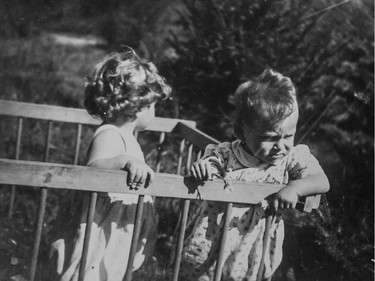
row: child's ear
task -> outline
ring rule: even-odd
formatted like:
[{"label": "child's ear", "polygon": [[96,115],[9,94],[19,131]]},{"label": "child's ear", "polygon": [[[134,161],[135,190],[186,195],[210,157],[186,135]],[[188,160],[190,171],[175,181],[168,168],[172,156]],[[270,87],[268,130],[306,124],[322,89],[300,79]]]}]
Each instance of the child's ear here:
[{"label": "child's ear", "polygon": [[240,139],[241,141],[245,141],[244,134],[243,135],[243,130],[241,122],[237,121],[236,121],[234,125],[234,130],[235,134],[239,140]]}]

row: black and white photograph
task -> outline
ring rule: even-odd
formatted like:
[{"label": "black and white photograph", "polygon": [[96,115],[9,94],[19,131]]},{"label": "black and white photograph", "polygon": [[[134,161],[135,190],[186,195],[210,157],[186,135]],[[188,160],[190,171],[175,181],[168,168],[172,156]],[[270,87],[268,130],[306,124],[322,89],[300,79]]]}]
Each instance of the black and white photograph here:
[{"label": "black and white photograph", "polygon": [[0,281],[373,281],[375,274],[374,221],[374,0],[100,0],[2,0],[0,7]]}]

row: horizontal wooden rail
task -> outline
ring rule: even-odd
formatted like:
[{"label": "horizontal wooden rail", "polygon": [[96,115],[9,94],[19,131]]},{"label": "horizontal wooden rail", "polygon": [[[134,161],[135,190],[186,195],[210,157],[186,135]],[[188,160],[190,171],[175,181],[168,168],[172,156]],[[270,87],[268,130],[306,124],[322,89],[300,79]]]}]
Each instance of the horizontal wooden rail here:
[{"label": "horizontal wooden rail", "polygon": [[[65,165],[50,163],[18,160],[0,159],[0,184],[16,185],[79,190],[101,192],[108,192],[149,195],[163,197],[168,197],[190,199],[198,199],[227,202],[256,204],[268,196],[276,192],[282,187],[281,185],[261,184],[259,183],[253,184],[235,181],[231,183],[231,191],[224,189],[224,183],[220,180],[206,181],[203,186],[199,185],[191,178],[157,172],[154,182],[146,188],[141,188],[138,190],[130,190],[126,185],[127,172],[122,171],[106,170],[83,166]],[[311,200],[306,200],[304,211],[308,211],[319,206],[318,197],[307,197]]]},{"label": "horizontal wooden rail", "polygon": [[179,134],[192,143],[200,149],[205,149],[205,147],[209,144],[217,144],[220,142],[219,141],[215,139],[204,133],[190,124],[185,122],[179,122],[173,131],[175,133]]},{"label": "horizontal wooden rail", "polygon": [[[37,104],[4,100],[0,100],[0,115],[29,118],[36,119],[54,121],[72,123],[78,123],[86,125],[99,125],[102,121],[94,118],[84,109],[64,107],[60,106]],[[195,127],[196,123],[193,121],[169,118],[156,117],[151,125],[147,129],[148,131],[169,132],[174,130],[178,123],[184,123],[191,127]]]}]

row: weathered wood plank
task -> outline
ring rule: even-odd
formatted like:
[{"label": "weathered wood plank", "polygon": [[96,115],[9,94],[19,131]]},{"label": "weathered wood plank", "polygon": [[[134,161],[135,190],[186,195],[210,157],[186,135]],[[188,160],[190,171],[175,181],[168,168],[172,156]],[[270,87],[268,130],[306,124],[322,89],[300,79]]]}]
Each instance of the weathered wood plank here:
[{"label": "weathered wood plank", "polygon": [[198,186],[199,194],[196,189],[198,185],[189,178],[185,178],[181,176],[161,173],[157,173],[154,182],[146,188],[141,188],[138,190],[130,190],[126,185],[126,172],[120,171],[106,170],[82,166],[66,165],[28,161],[0,159],[0,184],[31,186],[66,189],[82,190],[100,192],[114,192],[132,194],[138,194],[189,199],[202,199],[225,202],[244,203],[256,204],[269,195],[279,190],[282,186],[266,184],[252,184],[240,182],[233,182],[232,191],[224,190],[224,183],[220,180],[207,181],[203,186]]},{"label": "weathered wood plank", "polygon": [[[0,115],[29,118],[61,122],[73,123],[77,124],[78,123],[86,125],[99,125],[101,121],[90,116],[85,109],[63,107],[59,106],[38,104],[11,101],[7,100],[0,100]],[[167,132],[172,132],[179,122],[194,128],[197,124],[193,121],[176,119],[172,118],[168,118],[156,117],[153,122],[147,129],[148,131]]]},{"label": "weathered wood plank", "polygon": [[185,138],[196,146],[200,149],[204,150],[207,145],[210,144],[217,144],[220,142],[199,130],[187,123],[180,122],[180,124],[179,122],[174,130],[174,132],[179,134]]}]

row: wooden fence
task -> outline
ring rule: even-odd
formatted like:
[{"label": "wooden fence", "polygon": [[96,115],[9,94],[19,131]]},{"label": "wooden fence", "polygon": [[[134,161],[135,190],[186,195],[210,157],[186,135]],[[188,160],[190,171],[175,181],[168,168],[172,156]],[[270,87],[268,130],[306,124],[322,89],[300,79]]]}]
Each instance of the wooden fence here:
[{"label": "wooden fence", "polygon": [[[48,189],[81,190],[92,192],[88,212],[84,246],[80,269],[79,280],[83,280],[88,248],[88,239],[90,235],[97,196],[98,192],[110,192],[134,194],[139,194],[133,237],[126,274],[124,280],[131,280],[132,276],[131,270],[135,254],[138,237],[140,230],[144,195],[150,195],[160,197],[183,199],[174,267],[172,280],[178,280],[180,262],[186,224],[191,200],[207,200],[227,202],[227,206],[220,250],[216,263],[214,281],[220,280],[222,267],[224,262],[223,257],[225,243],[230,215],[233,203],[243,203],[256,204],[266,197],[278,191],[282,186],[263,184],[252,184],[240,182],[233,182],[233,192],[224,191],[224,183],[220,180],[207,181],[203,186],[199,186],[186,173],[193,159],[199,157],[207,144],[219,142],[195,128],[195,123],[191,121],[166,118],[157,118],[146,130],[159,133],[158,142],[152,145],[158,148],[155,167],[156,175],[154,182],[149,187],[136,190],[125,189],[124,184],[127,176],[125,172],[99,169],[91,167],[79,166],[80,144],[82,136],[82,126],[98,126],[101,122],[93,118],[83,109],[68,108],[56,106],[34,104],[0,100],[0,114],[5,118],[17,118],[15,151],[13,159],[0,158],[0,184],[10,185],[9,216],[12,216],[14,201],[16,194],[16,186],[35,187],[40,187],[40,200],[36,222],[29,280],[34,281],[38,260],[38,256],[42,233]],[[74,160],[72,164],[48,163],[52,129],[55,123],[75,123],[76,130]],[[23,128],[24,119],[33,119],[44,120],[48,122],[48,126],[45,138],[44,161],[30,161],[20,160]],[[175,174],[161,172],[162,155],[167,134],[179,141],[179,146]],[[306,197],[299,205],[301,211],[309,212],[318,207],[320,196]],[[257,275],[261,278],[263,267]]]}]

